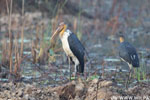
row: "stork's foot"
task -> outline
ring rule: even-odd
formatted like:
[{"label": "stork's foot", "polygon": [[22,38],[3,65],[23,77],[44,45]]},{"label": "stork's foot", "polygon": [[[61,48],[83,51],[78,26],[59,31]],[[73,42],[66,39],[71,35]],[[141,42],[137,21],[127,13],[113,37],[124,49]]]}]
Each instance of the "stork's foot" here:
[{"label": "stork's foot", "polygon": [[128,80],[126,80],[125,87],[127,90],[128,88]]},{"label": "stork's foot", "polygon": [[82,79],[86,79],[84,77],[84,74],[80,73],[77,72],[77,73],[74,72],[71,78],[71,80],[78,80],[78,78]]},{"label": "stork's foot", "polygon": [[76,80],[77,78],[76,72],[75,74],[74,71],[72,75],[70,75],[70,82],[72,80]]}]

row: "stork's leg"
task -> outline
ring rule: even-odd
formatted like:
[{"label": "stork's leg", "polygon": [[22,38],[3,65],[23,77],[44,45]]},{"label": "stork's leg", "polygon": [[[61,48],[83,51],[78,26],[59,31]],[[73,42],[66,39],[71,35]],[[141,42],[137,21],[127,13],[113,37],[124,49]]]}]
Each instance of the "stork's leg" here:
[{"label": "stork's leg", "polygon": [[86,66],[86,64],[85,64],[85,68],[87,68],[87,74],[85,74],[85,75],[86,81],[88,76],[89,78],[89,67]]},{"label": "stork's leg", "polygon": [[70,62],[70,58],[68,57],[69,66],[70,76],[70,82],[71,80],[71,69]]},{"label": "stork's leg", "polygon": [[77,77],[77,67],[75,63],[74,69],[75,77],[75,81]]},{"label": "stork's leg", "polygon": [[128,88],[128,84],[129,84],[131,77],[131,73],[132,75],[131,71],[133,70],[130,69],[128,77],[126,80],[125,87]]},{"label": "stork's leg", "polygon": [[128,88],[128,85],[130,81],[132,73],[132,68],[131,70],[132,66],[131,64],[128,64],[130,69],[129,72],[129,74],[125,84],[125,87]]}]

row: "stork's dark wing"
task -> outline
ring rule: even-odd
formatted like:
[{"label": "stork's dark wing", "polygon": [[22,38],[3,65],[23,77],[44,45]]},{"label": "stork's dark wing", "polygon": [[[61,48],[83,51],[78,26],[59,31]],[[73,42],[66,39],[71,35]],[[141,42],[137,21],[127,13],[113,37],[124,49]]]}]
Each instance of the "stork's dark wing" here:
[{"label": "stork's dark wing", "polygon": [[136,50],[130,43],[126,42],[122,42],[119,47],[119,53],[120,57],[129,63],[133,65],[133,67],[139,67],[139,60]]},{"label": "stork's dark wing", "polygon": [[84,71],[84,57],[85,49],[83,45],[81,43],[77,37],[74,33],[71,33],[69,37],[68,38],[69,45],[71,50],[75,56],[76,56],[80,63],[79,68],[78,72],[79,71],[81,73],[85,72]]}]

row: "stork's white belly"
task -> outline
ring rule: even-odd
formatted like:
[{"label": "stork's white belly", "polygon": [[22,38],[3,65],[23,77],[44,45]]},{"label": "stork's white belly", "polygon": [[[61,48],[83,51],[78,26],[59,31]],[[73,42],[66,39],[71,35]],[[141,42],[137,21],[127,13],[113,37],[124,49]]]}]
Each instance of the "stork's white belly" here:
[{"label": "stork's white belly", "polygon": [[67,40],[66,39],[62,39],[62,45],[64,50],[67,55],[73,57],[74,56],[69,46],[69,44]]},{"label": "stork's white belly", "polygon": [[73,62],[74,60],[75,65],[78,65],[79,64],[79,60],[77,58],[73,53],[70,48],[68,41],[68,38],[70,34],[71,33],[65,32],[63,36],[61,37],[62,45],[63,48],[67,56],[72,57]]}]

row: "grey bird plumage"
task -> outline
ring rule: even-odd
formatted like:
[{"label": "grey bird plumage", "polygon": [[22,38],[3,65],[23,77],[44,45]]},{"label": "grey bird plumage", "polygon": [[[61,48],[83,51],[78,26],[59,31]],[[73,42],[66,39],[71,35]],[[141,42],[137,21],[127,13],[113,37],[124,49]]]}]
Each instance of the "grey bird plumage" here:
[{"label": "grey bird plumage", "polygon": [[133,67],[139,67],[139,60],[136,50],[133,45],[132,46],[129,42],[123,41],[125,42],[120,43],[119,50],[119,56],[125,61],[130,64],[132,64]]}]

